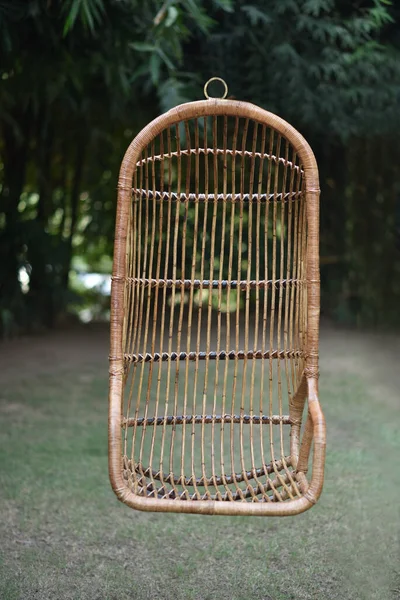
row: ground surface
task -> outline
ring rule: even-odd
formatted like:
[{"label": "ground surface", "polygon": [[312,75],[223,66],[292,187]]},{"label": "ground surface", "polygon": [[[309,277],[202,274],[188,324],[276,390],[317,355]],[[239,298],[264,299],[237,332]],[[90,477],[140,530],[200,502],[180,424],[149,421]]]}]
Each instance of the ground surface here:
[{"label": "ground surface", "polygon": [[119,503],[111,492],[107,472],[107,333],[101,329],[86,330],[7,342],[0,346],[0,599],[5,600],[102,600],[189,599],[330,600],[393,600],[400,597],[400,432],[400,336],[355,333],[327,328],[322,330],[320,395],[329,427],[325,490],[317,506],[303,515],[284,519],[167,515],[135,512]]}]

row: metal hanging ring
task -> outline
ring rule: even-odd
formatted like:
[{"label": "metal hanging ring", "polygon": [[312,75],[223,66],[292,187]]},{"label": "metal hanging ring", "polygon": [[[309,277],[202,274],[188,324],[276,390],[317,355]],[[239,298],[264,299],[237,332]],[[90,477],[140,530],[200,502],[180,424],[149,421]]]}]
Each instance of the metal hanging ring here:
[{"label": "metal hanging ring", "polygon": [[228,87],[226,83],[222,78],[218,77],[212,77],[205,83],[204,88],[204,94],[207,99],[219,98],[210,96],[209,95],[207,91],[209,84],[214,81],[218,81],[222,83],[224,87],[224,94],[218,99],[224,99],[227,97],[228,91]]}]

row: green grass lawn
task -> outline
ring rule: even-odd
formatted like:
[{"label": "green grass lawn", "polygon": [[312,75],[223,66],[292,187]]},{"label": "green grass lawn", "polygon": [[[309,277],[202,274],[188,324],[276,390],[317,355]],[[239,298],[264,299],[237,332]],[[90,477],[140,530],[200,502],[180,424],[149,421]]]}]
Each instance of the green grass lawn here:
[{"label": "green grass lawn", "polygon": [[3,345],[0,351],[2,365],[0,401],[0,600],[92,600],[159,599],[300,600],[304,599],[385,600],[400,598],[400,436],[399,432],[400,338],[326,329],[322,332],[320,393],[328,428],[326,483],[319,503],[305,514],[288,518],[214,517],[136,512],[119,503],[110,489],[107,468],[107,334],[102,332],[60,334],[39,340],[17,340]]}]

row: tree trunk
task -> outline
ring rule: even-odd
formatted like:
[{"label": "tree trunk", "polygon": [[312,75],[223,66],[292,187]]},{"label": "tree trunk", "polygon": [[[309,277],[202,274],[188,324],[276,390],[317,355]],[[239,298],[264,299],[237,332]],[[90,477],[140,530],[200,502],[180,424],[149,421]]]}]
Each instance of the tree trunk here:
[{"label": "tree trunk", "polygon": [[28,299],[31,313],[31,322],[41,326],[52,327],[54,319],[54,309],[53,305],[54,288],[56,284],[51,245],[51,238],[46,231],[49,218],[54,211],[52,204],[52,179],[51,162],[53,141],[51,131],[49,127],[49,118],[43,113],[38,120],[37,145],[35,155],[36,161],[37,185],[39,196],[36,219],[30,235],[28,246],[28,256],[31,269]]},{"label": "tree trunk", "polygon": [[66,250],[62,281],[63,289],[67,291],[69,283],[69,275],[73,252],[73,237],[75,233],[77,224],[79,217],[79,200],[81,191],[81,187],[84,164],[86,146],[86,142],[81,142],[77,147],[73,177],[70,196],[71,216],[71,223],[69,235],[66,244]]},{"label": "tree trunk", "polygon": [[4,215],[4,226],[0,234],[0,254],[2,258],[0,269],[0,294],[1,300],[0,309],[9,311],[12,322],[17,323],[24,322],[25,318],[24,301],[19,280],[19,270],[21,266],[22,254],[24,250],[24,242],[23,233],[21,229],[18,208],[20,197],[24,187],[28,154],[29,126],[29,120],[25,114],[18,121],[25,134],[25,140],[19,140],[12,125],[3,122],[2,134],[4,147],[4,168],[3,183],[0,198],[1,211]]}]

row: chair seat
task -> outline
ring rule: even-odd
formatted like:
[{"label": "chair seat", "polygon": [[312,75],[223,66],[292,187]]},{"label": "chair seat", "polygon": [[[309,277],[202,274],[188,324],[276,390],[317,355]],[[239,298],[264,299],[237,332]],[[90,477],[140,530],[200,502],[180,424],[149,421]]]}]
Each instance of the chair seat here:
[{"label": "chair seat", "polygon": [[205,500],[226,502],[230,501],[249,502],[282,502],[303,496],[301,490],[304,486],[304,477],[300,477],[293,469],[290,455],[257,468],[236,473],[223,473],[198,477],[179,475],[154,470],[139,463],[134,463],[125,456],[123,460],[123,476],[128,488],[137,495],[161,500],[170,499],[177,501],[192,501]]}]

